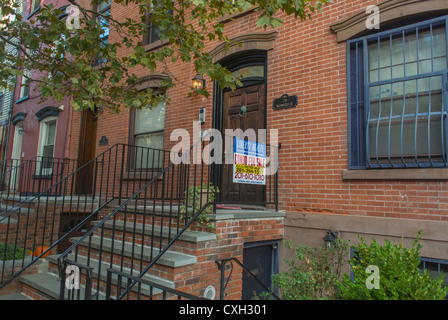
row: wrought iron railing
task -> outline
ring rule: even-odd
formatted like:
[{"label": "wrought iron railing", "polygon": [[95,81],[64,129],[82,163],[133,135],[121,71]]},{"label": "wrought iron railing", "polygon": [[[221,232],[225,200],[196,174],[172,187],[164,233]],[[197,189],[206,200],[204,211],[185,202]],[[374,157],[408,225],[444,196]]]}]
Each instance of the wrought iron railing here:
[{"label": "wrought iron railing", "polygon": [[[107,270],[107,284],[105,298],[107,300],[125,299],[128,300],[133,298],[139,300],[143,297],[141,293],[145,288],[148,293],[148,298],[151,300],[157,296],[161,296],[161,300],[209,300],[209,299],[187,293],[147,280],[140,278],[109,268]],[[124,296],[112,296],[111,292],[112,290],[112,277],[115,273],[117,277],[117,292],[124,292]],[[134,297],[131,296],[131,285],[136,283],[140,289]],[[123,282],[123,278],[127,280]]]},{"label": "wrought iron railing", "polygon": [[[165,252],[169,249],[185,230],[193,224],[198,216],[214,210],[214,205],[220,193],[214,194],[213,185],[217,166],[196,158],[198,154],[195,148],[203,148],[204,142],[199,142],[182,155],[167,151],[122,144],[112,146],[88,162],[55,160],[49,165],[47,159],[33,159],[4,170],[5,181],[11,181],[12,177],[19,177],[17,186],[32,186],[19,197],[11,192],[10,183],[6,184],[1,203],[7,208],[0,213],[0,244],[7,248],[0,256],[0,289],[41,258],[51,254],[61,254],[58,260],[62,279],[65,273],[64,266],[74,265],[85,271],[91,270],[95,275],[91,282],[94,294],[87,292],[84,297],[101,299],[100,291],[105,287],[106,268],[126,274],[130,270],[131,286],[122,292],[117,292],[119,299],[129,294],[126,290],[131,289],[147,274]],[[31,182],[39,167],[41,175],[35,178],[43,178],[51,166],[51,175],[62,176],[56,183],[48,177],[49,184],[37,186]],[[278,172],[269,177],[273,182],[272,200],[264,203],[278,205]],[[124,255],[125,243],[126,239],[133,253],[140,249],[140,259]],[[61,281],[61,297],[67,297],[65,285],[65,281]],[[120,254],[113,254],[118,245],[122,246]],[[72,237],[80,237],[74,245],[69,241]],[[141,226],[143,230],[140,236],[134,231]],[[201,191],[205,197],[195,197]],[[140,244],[147,244],[148,250]],[[108,242],[104,239],[114,239]]]},{"label": "wrought iron railing", "polygon": [[[26,196],[19,196],[6,190],[2,197],[2,205],[7,209],[0,213],[0,245],[6,249],[0,254],[0,289],[43,256],[64,251],[70,244],[68,238],[82,235],[91,227],[90,222],[95,219],[108,205],[120,203],[131,196],[158,172],[169,164],[170,160],[169,151],[160,150],[122,144],[116,144],[93,159],[84,163],[78,161],[74,162],[53,162],[52,169],[54,175],[61,166],[60,174],[65,176],[46,188],[41,184],[39,189],[22,189],[32,191]],[[19,185],[24,186],[27,181],[31,181],[35,172],[36,165],[48,169],[49,165],[42,165],[42,159],[32,159],[5,171],[9,177],[20,174]]]},{"label": "wrought iron railing", "polygon": [[[107,297],[115,296],[117,300],[130,296],[130,289],[136,298],[151,298],[152,294],[143,294],[141,288],[144,278],[151,270],[158,261],[196,220],[199,215],[213,212],[212,193],[212,187],[210,183],[210,167],[201,160],[196,159],[195,148],[202,146],[200,142],[191,147],[185,154],[174,156],[171,163],[156,174],[130,197],[120,203],[103,219],[58,257],[58,266],[63,266],[69,260],[83,265],[85,269],[94,268],[95,278],[92,285],[93,298],[100,299],[103,293],[102,288],[108,287]],[[66,287],[66,281],[61,279],[61,297],[68,296],[71,289]],[[131,282],[124,288],[120,287],[120,279],[125,275]],[[61,278],[65,278],[65,272],[60,268]],[[119,279],[112,278],[112,274],[118,275]],[[202,196],[196,197],[197,192],[202,192]]]},{"label": "wrought iron railing", "polygon": [[[229,258],[219,259],[215,261],[220,271],[220,300],[224,300],[226,295],[225,294],[226,289],[228,284],[232,277],[233,271],[233,263],[235,263],[241,267],[244,272],[245,272],[259,284],[271,298],[277,300],[282,300],[270,287],[270,286],[264,283],[245,266],[241,261],[234,257]],[[226,272],[228,272],[227,278],[226,276]]]},{"label": "wrought iron railing", "polygon": [[[63,158],[53,158],[37,156],[27,160],[7,159],[3,162],[2,173],[0,177],[0,199],[5,200],[9,198],[13,198],[15,203],[17,203],[31,195],[38,194],[46,190],[67,175],[75,170],[87,161]],[[60,194],[60,190],[56,187],[51,190],[56,194]],[[4,206],[0,212],[4,212],[7,208]]]}]

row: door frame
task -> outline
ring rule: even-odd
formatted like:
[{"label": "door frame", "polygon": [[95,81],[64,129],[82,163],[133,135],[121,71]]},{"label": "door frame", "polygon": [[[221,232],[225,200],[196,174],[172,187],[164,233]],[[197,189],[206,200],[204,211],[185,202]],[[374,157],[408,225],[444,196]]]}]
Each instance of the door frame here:
[{"label": "door frame", "polygon": [[[268,68],[267,51],[263,50],[250,50],[236,53],[228,56],[217,62],[228,69],[231,72],[247,67],[254,66],[258,66],[262,65],[264,68],[264,77],[251,78],[249,77],[241,80],[243,87],[247,87],[259,84],[264,84],[264,96],[266,112],[265,111],[264,127],[267,131],[267,74]],[[230,88],[221,89],[216,80],[213,87],[213,98],[212,121],[212,128],[223,132],[223,102],[224,92],[229,91]],[[221,190],[222,181],[221,176],[221,165],[213,165],[211,171],[212,183]],[[219,194],[217,198],[217,203],[221,202]]]},{"label": "door frame", "polygon": [[24,132],[19,129],[23,128],[23,121],[19,121],[21,122],[16,123],[14,127],[14,133],[12,150],[11,157],[12,160],[11,167],[16,167],[16,169],[9,172],[14,173],[14,177],[9,177],[10,181],[9,182],[9,189],[12,191],[16,191],[18,188],[20,174],[20,170],[19,166],[21,162],[22,155],[23,133]]},{"label": "door frame", "polygon": [[[77,169],[79,169],[96,157],[96,147],[98,119],[97,114],[91,110],[84,110],[81,115],[80,128],[80,132],[78,148],[78,160]],[[94,172],[95,164],[91,163],[80,170],[77,175],[77,180],[75,188],[75,192],[78,194],[91,194],[93,191]],[[87,159],[84,158],[88,139],[91,139],[91,151]],[[88,128],[94,131],[92,135],[87,135]],[[84,181],[87,177],[88,181]],[[93,127],[88,127],[93,124]]]}]

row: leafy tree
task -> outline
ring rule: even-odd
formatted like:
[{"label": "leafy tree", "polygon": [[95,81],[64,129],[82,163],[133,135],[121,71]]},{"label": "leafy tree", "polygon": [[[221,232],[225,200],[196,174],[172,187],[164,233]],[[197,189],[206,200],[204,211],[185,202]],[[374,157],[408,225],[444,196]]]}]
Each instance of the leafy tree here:
[{"label": "leafy tree", "polygon": [[[278,28],[283,20],[277,16],[282,12],[301,20],[311,19],[311,15],[330,0],[175,0],[112,0],[112,15],[95,12],[90,5],[90,1],[68,0],[70,4],[78,7],[81,28],[72,30],[67,28],[65,21],[60,17],[65,13],[63,9],[44,4],[29,20],[18,9],[20,0],[0,0],[0,88],[7,86],[7,80],[23,75],[24,70],[40,71],[29,80],[36,83],[41,95],[41,101],[51,97],[59,101],[65,96],[70,96],[72,106],[76,109],[108,109],[115,112],[126,106],[137,108],[147,105],[152,105],[165,98],[164,90],[156,92],[151,90],[139,91],[138,84],[146,79],[136,75],[136,70],[144,67],[149,75],[157,70],[168,77],[162,82],[162,89],[167,89],[182,83],[169,68],[174,63],[192,63],[196,72],[216,81],[222,87],[235,88],[239,81],[233,77],[229,71],[218,64],[214,64],[205,49],[205,43],[209,40],[229,41],[224,32],[224,25],[218,21],[218,17],[253,8],[260,13],[257,25],[267,28]],[[169,44],[147,52],[142,42],[147,27],[157,27],[160,31],[159,38]],[[114,7],[126,6],[126,19],[114,18]],[[206,89],[191,89],[190,95],[209,95]],[[18,49],[19,55],[11,54],[8,45]],[[108,29],[113,40],[106,41],[104,36]],[[92,0],[93,5],[99,4],[101,0]]]},{"label": "leafy tree", "polygon": [[[360,243],[355,247],[356,251],[355,257],[350,260],[351,267],[353,274],[353,278],[346,274],[344,275],[343,279],[339,284],[339,298],[345,300],[432,300],[445,299],[447,293],[447,289],[443,287],[443,283],[444,275],[442,274],[436,279],[431,278],[428,271],[422,272],[419,267],[420,265],[420,250],[422,246],[419,242],[421,230],[413,243],[411,248],[406,248],[401,244],[393,244],[387,239],[382,247],[374,238],[369,246],[360,236]],[[379,288],[373,288],[369,289],[366,284],[367,278],[373,274],[365,271],[368,266],[376,266],[379,271]]]}]

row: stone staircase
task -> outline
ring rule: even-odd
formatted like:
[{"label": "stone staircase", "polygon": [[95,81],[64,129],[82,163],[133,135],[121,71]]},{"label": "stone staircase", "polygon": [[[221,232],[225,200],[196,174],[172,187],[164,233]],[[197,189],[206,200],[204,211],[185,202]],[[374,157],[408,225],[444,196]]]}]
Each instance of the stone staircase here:
[{"label": "stone staircase", "polygon": [[[242,261],[243,244],[251,242],[283,239],[283,221],[284,213],[272,211],[260,207],[235,208],[225,206],[210,215],[215,230],[211,232],[195,224],[181,234],[178,238],[141,279],[156,285],[156,287],[140,287],[139,293],[137,284],[130,290],[130,297],[136,299],[162,299],[163,291],[159,288],[169,288],[200,297],[204,296],[205,288],[212,286],[218,291],[220,284],[220,271],[216,263],[220,258],[236,257]],[[84,239],[79,243],[76,251],[68,254],[67,259],[92,268],[92,291],[93,299],[101,300],[106,298],[107,274],[105,270],[111,268],[136,277],[164,247],[168,239],[172,239],[179,229],[175,227],[178,219],[171,220],[168,225],[167,210],[157,206],[148,207],[129,205],[126,211],[123,207],[114,215],[114,219],[103,221],[108,213],[118,208],[117,204],[111,205],[99,212],[95,220],[90,222],[92,227],[102,225],[91,236]],[[60,254],[51,254],[37,261],[28,271],[17,278],[16,290],[0,289],[0,300],[60,300],[61,281],[65,281],[66,274],[60,279],[58,261]],[[239,299],[241,295],[241,269],[235,269],[227,287],[226,299]],[[77,299],[84,299],[85,290],[84,281],[81,281],[81,290],[71,289]],[[118,282],[117,276],[111,278],[112,298],[116,295]],[[70,244],[79,241],[81,237],[70,237]],[[66,289],[64,299],[71,299]]]},{"label": "stone staircase", "polygon": [[[140,268],[144,268],[159,251],[158,247],[151,247],[149,243],[140,244],[129,241],[131,238],[148,239],[155,233],[167,236],[175,231],[166,227],[154,228],[149,224],[139,223],[135,224],[118,220],[104,222],[103,238],[96,234],[90,239],[84,239],[79,246],[79,254],[76,259],[77,263],[88,265],[93,268],[93,284],[92,295],[99,294],[93,298],[100,300],[105,298],[106,275],[104,271],[111,266],[109,259],[113,259],[112,267],[125,273],[136,275],[139,274]],[[194,254],[195,250],[203,248],[208,242],[216,240],[216,234],[211,232],[187,230],[180,236],[175,245],[160,258],[148,274],[144,275],[143,279],[162,286],[175,289],[182,285],[181,274],[188,272],[198,263],[198,257]],[[20,276],[20,292],[8,294],[0,297],[4,300],[20,300],[24,299],[43,300],[56,300],[60,298],[61,282],[59,275],[58,260],[59,254],[47,256],[40,261],[36,272]],[[150,291],[143,289],[140,294],[144,297],[157,299],[162,290],[155,288]],[[83,245],[90,245],[89,257],[83,255]],[[79,293],[82,300],[84,292],[82,284]],[[119,235],[112,238],[112,232],[116,232],[121,231]],[[69,240],[74,243],[80,238],[74,237]],[[112,286],[116,286],[117,279],[112,279]],[[98,249],[102,251],[102,260],[100,261]],[[69,259],[74,258],[74,254],[70,253],[67,257]],[[139,265],[139,261],[143,261],[143,265]],[[95,220],[94,225],[99,222]],[[136,290],[135,286],[131,291]]]}]

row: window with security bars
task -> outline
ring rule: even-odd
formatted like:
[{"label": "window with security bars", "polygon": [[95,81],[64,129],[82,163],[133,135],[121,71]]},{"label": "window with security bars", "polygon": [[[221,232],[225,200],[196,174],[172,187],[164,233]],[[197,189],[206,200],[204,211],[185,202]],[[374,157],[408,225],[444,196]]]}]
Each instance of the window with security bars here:
[{"label": "window with security bars", "polygon": [[[426,270],[428,271],[430,276],[435,279],[436,278],[438,278],[442,273],[444,277],[443,286],[444,288],[448,288],[448,261],[446,260],[440,259],[436,259],[424,257],[421,257],[420,260],[421,261],[420,268],[422,272]],[[445,299],[446,301],[448,298],[448,292],[447,295]]]},{"label": "window with security bars", "polygon": [[[97,22],[101,30],[101,33],[99,39],[99,45],[101,49],[105,47],[108,44],[110,28],[109,18],[111,15],[111,0],[106,0],[101,2],[97,5],[96,10],[98,13],[97,18]],[[96,66],[103,65],[107,63],[107,58],[103,56],[103,52],[100,52],[97,58],[93,61],[93,65]]]},{"label": "window with security bars", "polygon": [[447,166],[446,123],[447,79],[448,64],[447,59],[447,17],[445,17],[385,32],[348,42],[349,124],[350,168],[389,168],[418,167],[443,167]]}]

